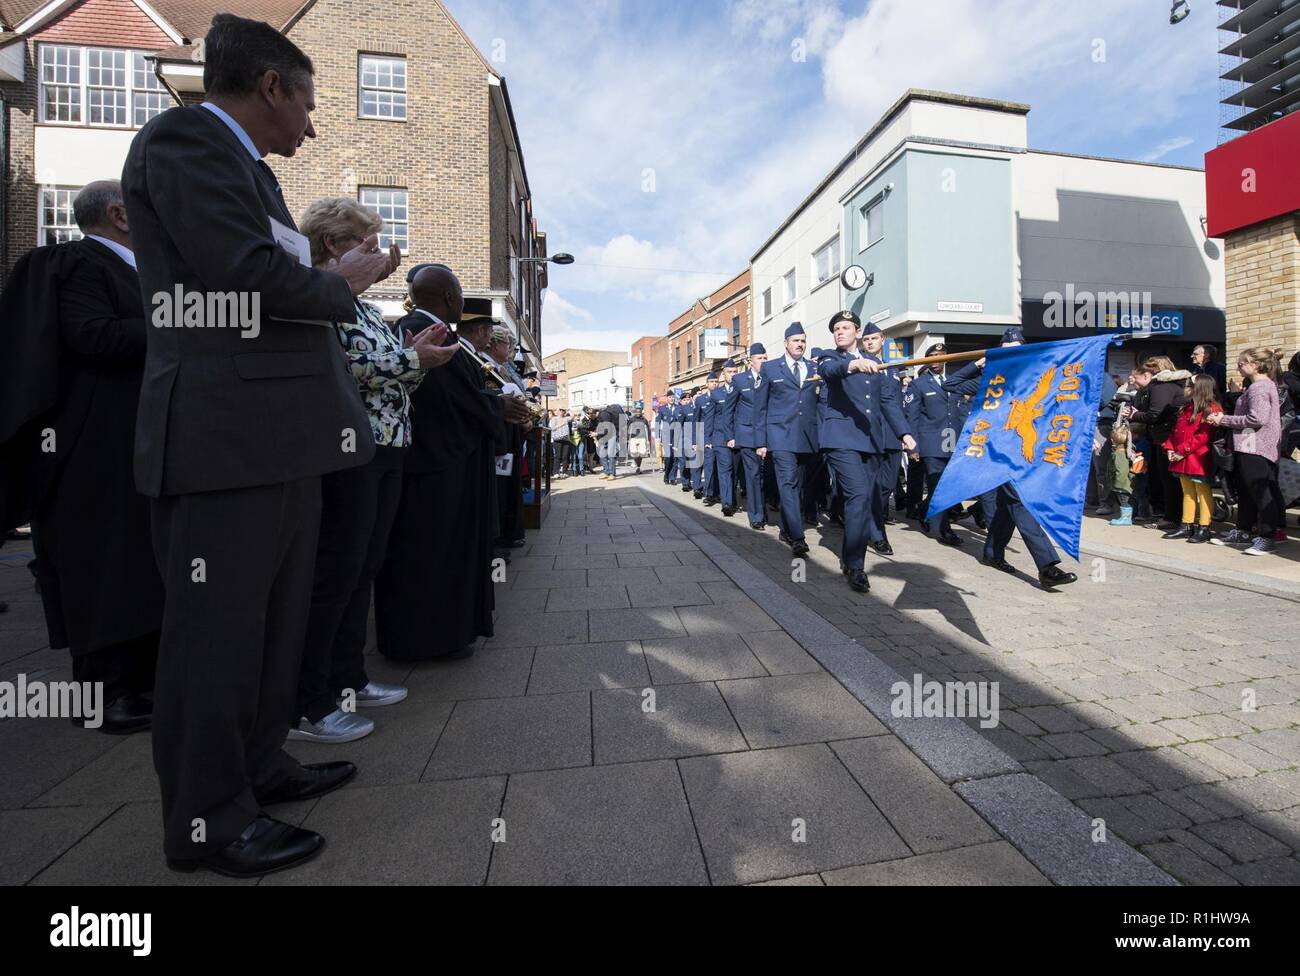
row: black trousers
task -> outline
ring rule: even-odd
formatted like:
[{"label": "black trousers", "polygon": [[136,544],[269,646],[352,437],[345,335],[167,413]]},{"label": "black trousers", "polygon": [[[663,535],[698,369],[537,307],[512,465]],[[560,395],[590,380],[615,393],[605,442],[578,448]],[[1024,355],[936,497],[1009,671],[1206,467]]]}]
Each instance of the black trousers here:
[{"label": "black trousers", "polygon": [[1236,527],[1241,530],[1270,540],[1278,527],[1280,514],[1276,504],[1277,464],[1261,456],[1236,451],[1234,455],[1234,474],[1238,491],[1238,510]]},{"label": "black trousers", "polygon": [[406,449],[378,446],[373,460],[364,466],[331,473],[321,479],[322,512],[310,607],[298,686],[297,713],[316,723],[336,709],[336,702],[347,689],[360,690],[369,682],[363,662],[372,583],[385,557],[389,534],[401,498],[403,461]]},{"label": "black trousers", "polygon": [[102,682],[104,686],[103,703],[107,705],[124,696],[145,694],[153,690],[160,632],[154,632],[71,657],[73,679],[78,682]]},{"label": "black trousers", "polygon": [[298,764],[282,749],[293,717],[299,667],[310,603],[321,506],[320,477],[271,485],[164,497],[151,501],[151,519],[155,552],[166,595],[156,678],[152,736],[154,761],[161,785],[165,853],[172,858],[193,858],[224,847],[237,838],[260,811],[256,795],[277,786]]}]

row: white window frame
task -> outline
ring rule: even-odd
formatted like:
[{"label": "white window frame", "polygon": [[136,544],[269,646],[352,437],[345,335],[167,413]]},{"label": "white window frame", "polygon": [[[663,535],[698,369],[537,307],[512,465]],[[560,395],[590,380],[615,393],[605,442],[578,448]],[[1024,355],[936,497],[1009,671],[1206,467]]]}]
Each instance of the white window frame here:
[{"label": "white window frame", "polygon": [[[869,248],[884,238],[884,214],[883,210],[884,194],[879,194],[858,209],[858,223],[860,244],[859,253],[865,252]],[[879,215],[877,223],[879,227],[879,233],[874,240],[870,237],[872,226],[870,219],[871,211],[877,211]]]},{"label": "white window frame", "polygon": [[[82,239],[83,235],[76,223],[73,214],[73,201],[82,187],[51,185],[38,187],[37,208],[37,246],[53,243]],[[46,195],[51,193],[55,195],[56,217],[61,207],[66,214],[66,223],[47,224],[45,216],[46,206]],[[52,241],[46,241],[46,231],[55,231],[56,239]],[[59,201],[59,194],[67,194],[62,205]]]},{"label": "white window frame", "polygon": [[783,310],[788,309],[798,301],[797,282],[796,268],[792,268],[782,276],[783,292],[783,297],[784,301]]},{"label": "white window frame", "polygon": [[[358,52],[357,69],[357,110],[358,118],[377,121],[406,122],[408,115],[408,74],[405,56],[399,55]],[[365,110],[365,95],[372,92],[376,97],[376,113],[368,114]],[[375,66],[375,84],[367,85],[364,81],[368,61]],[[379,111],[382,100],[389,98],[394,114],[386,115]],[[402,66],[400,87],[396,81],[392,66],[398,63]],[[381,83],[381,67],[387,66],[389,83]],[[401,115],[396,114],[399,106]]]},{"label": "white window frame", "polygon": [[[138,129],[150,118],[172,106],[170,95],[144,63],[145,87],[136,87],[137,59],[142,60],[152,52],[112,46],[72,44],[52,44],[40,43],[37,48],[35,71],[38,79],[37,102],[38,124],[71,127],[114,129]],[[90,94],[91,90],[123,91],[125,99],[125,122],[90,122]],[[124,77],[122,85],[90,85],[90,52],[120,54],[124,59]],[[75,69],[76,83],[46,82],[46,53],[56,51],[76,52],[75,61],[68,60],[69,78]],[[75,98],[68,106],[75,109],[78,117],[74,119],[62,119],[48,116],[46,95],[50,87],[68,89]],[[162,107],[141,122],[136,122],[137,98],[143,96],[151,102],[156,95],[163,95]]]},{"label": "white window frame", "polygon": [[[840,237],[837,233],[835,236],[813,252],[811,256],[811,276],[814,289],[839,275],[841,271],[840,262]],[[819,257],[829,254],[829,258],[827,262],[827,274],[823,276],[819,264]]]},{"label": "white window frame", "polygon": [[520,297],[521,289],[519,257],[516,245],[511,240],[510,249],[510,294],[512,299],[516,304],[516,308],[520,307]]},{"label": "white window frame", "polygon": [[764,321],[771,318],[774,313],[773,298],[773,288],[770,286],[763,291],[761,296],[762,308],[762,317]]},{"label": "white window frame", "polygon": [[[392,244],[397,236],[393,231],[400,226],[403,230],[402,237],[405,241],[405,246],[399,247],[402,254],[409,254],[410,236],[410,191],[404,187],[366,186],[358,186],[358,200],[365,206],[378,211],[385,222],[379,233],[380,248],[386,248]],[[402,194],[403,198],[401,204],[405,215],[402,219],[395,216],[398,202],[395,198],[385,201],[374,197],[367,199],[367,192],[375,194]],[[385,208],[394,208],[392,217]]]}]

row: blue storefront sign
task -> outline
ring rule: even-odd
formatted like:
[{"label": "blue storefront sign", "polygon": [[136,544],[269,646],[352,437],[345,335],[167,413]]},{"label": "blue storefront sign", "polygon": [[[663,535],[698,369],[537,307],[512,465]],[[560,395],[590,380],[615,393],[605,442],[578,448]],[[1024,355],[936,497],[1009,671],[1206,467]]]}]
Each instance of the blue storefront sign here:
[{"label": "blue storefront sign", "polygon": [[1175,310],[1154,310],[1147,314],[1111,313],[1105,315],[1105,320],[1099,331],[1119,331],[1148,332],[1164,335],[1181,336],[1183,332],[1183,312]]}]

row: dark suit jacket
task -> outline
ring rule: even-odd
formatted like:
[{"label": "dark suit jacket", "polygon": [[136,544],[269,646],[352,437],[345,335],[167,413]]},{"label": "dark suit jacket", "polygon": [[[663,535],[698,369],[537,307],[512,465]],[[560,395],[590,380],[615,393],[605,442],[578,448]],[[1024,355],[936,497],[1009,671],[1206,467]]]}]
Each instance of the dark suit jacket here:
[{"label": "dark suit jacket", "polygon": [[918,452],[923,458],[948,458],[965,420],[964,398],[958,394],[944,390],[942,375],[923,370],[904,393],[904,404],[909,425],[918,445]]},{"label": "dark suit jacket", "polygon": [[[503,418],[502,399],[485,391],[481,370],[462,349],[448,364],[427,371],[421,384],[411,395],[412,444],[404,463],[404,472],[421,475],[461,468],[469,456],[487,441],[495,441]],[[417,310],[394,323],[395,331],[417,334],[432,323],[432,319]],[[496,453],[494,446],[488,444],[487,453]],[[449,335],[448,342],[456,342],[455,338]]]},{"label": "dark suit jacket", "polygon": [[[175,292],[256,294],[260,302],[259,334],[253,339],[237,328],[149,328],[135,449],[135,476],[141,493],[154,497],[288,482],[366,463],[375,453],[367,415],[330,321],[354,321],[353,295],[343,277],[305,267],[274,240],[269,219],[295,227],[268,167],[254,160],[223,121],[203,107],[175,107],[147,123],[134,138],[121,176],[147,316],[154,322],[153,295]],[[344,451],[346,430],[355,431],[355,451]]]}]

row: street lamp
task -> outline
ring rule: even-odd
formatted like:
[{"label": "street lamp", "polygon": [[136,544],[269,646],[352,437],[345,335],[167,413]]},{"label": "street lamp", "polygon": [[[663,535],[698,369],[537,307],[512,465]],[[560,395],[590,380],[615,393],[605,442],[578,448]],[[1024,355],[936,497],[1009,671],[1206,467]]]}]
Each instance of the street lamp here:
[{"label": "street lamp", "polygon": [[544,257],[528,257],[515,259],[519,264],[530,263],[554,263],[560,265],[568,265],[574,263],[575,259],[572,255],[564,252],[560,252],[552,256]]}]

